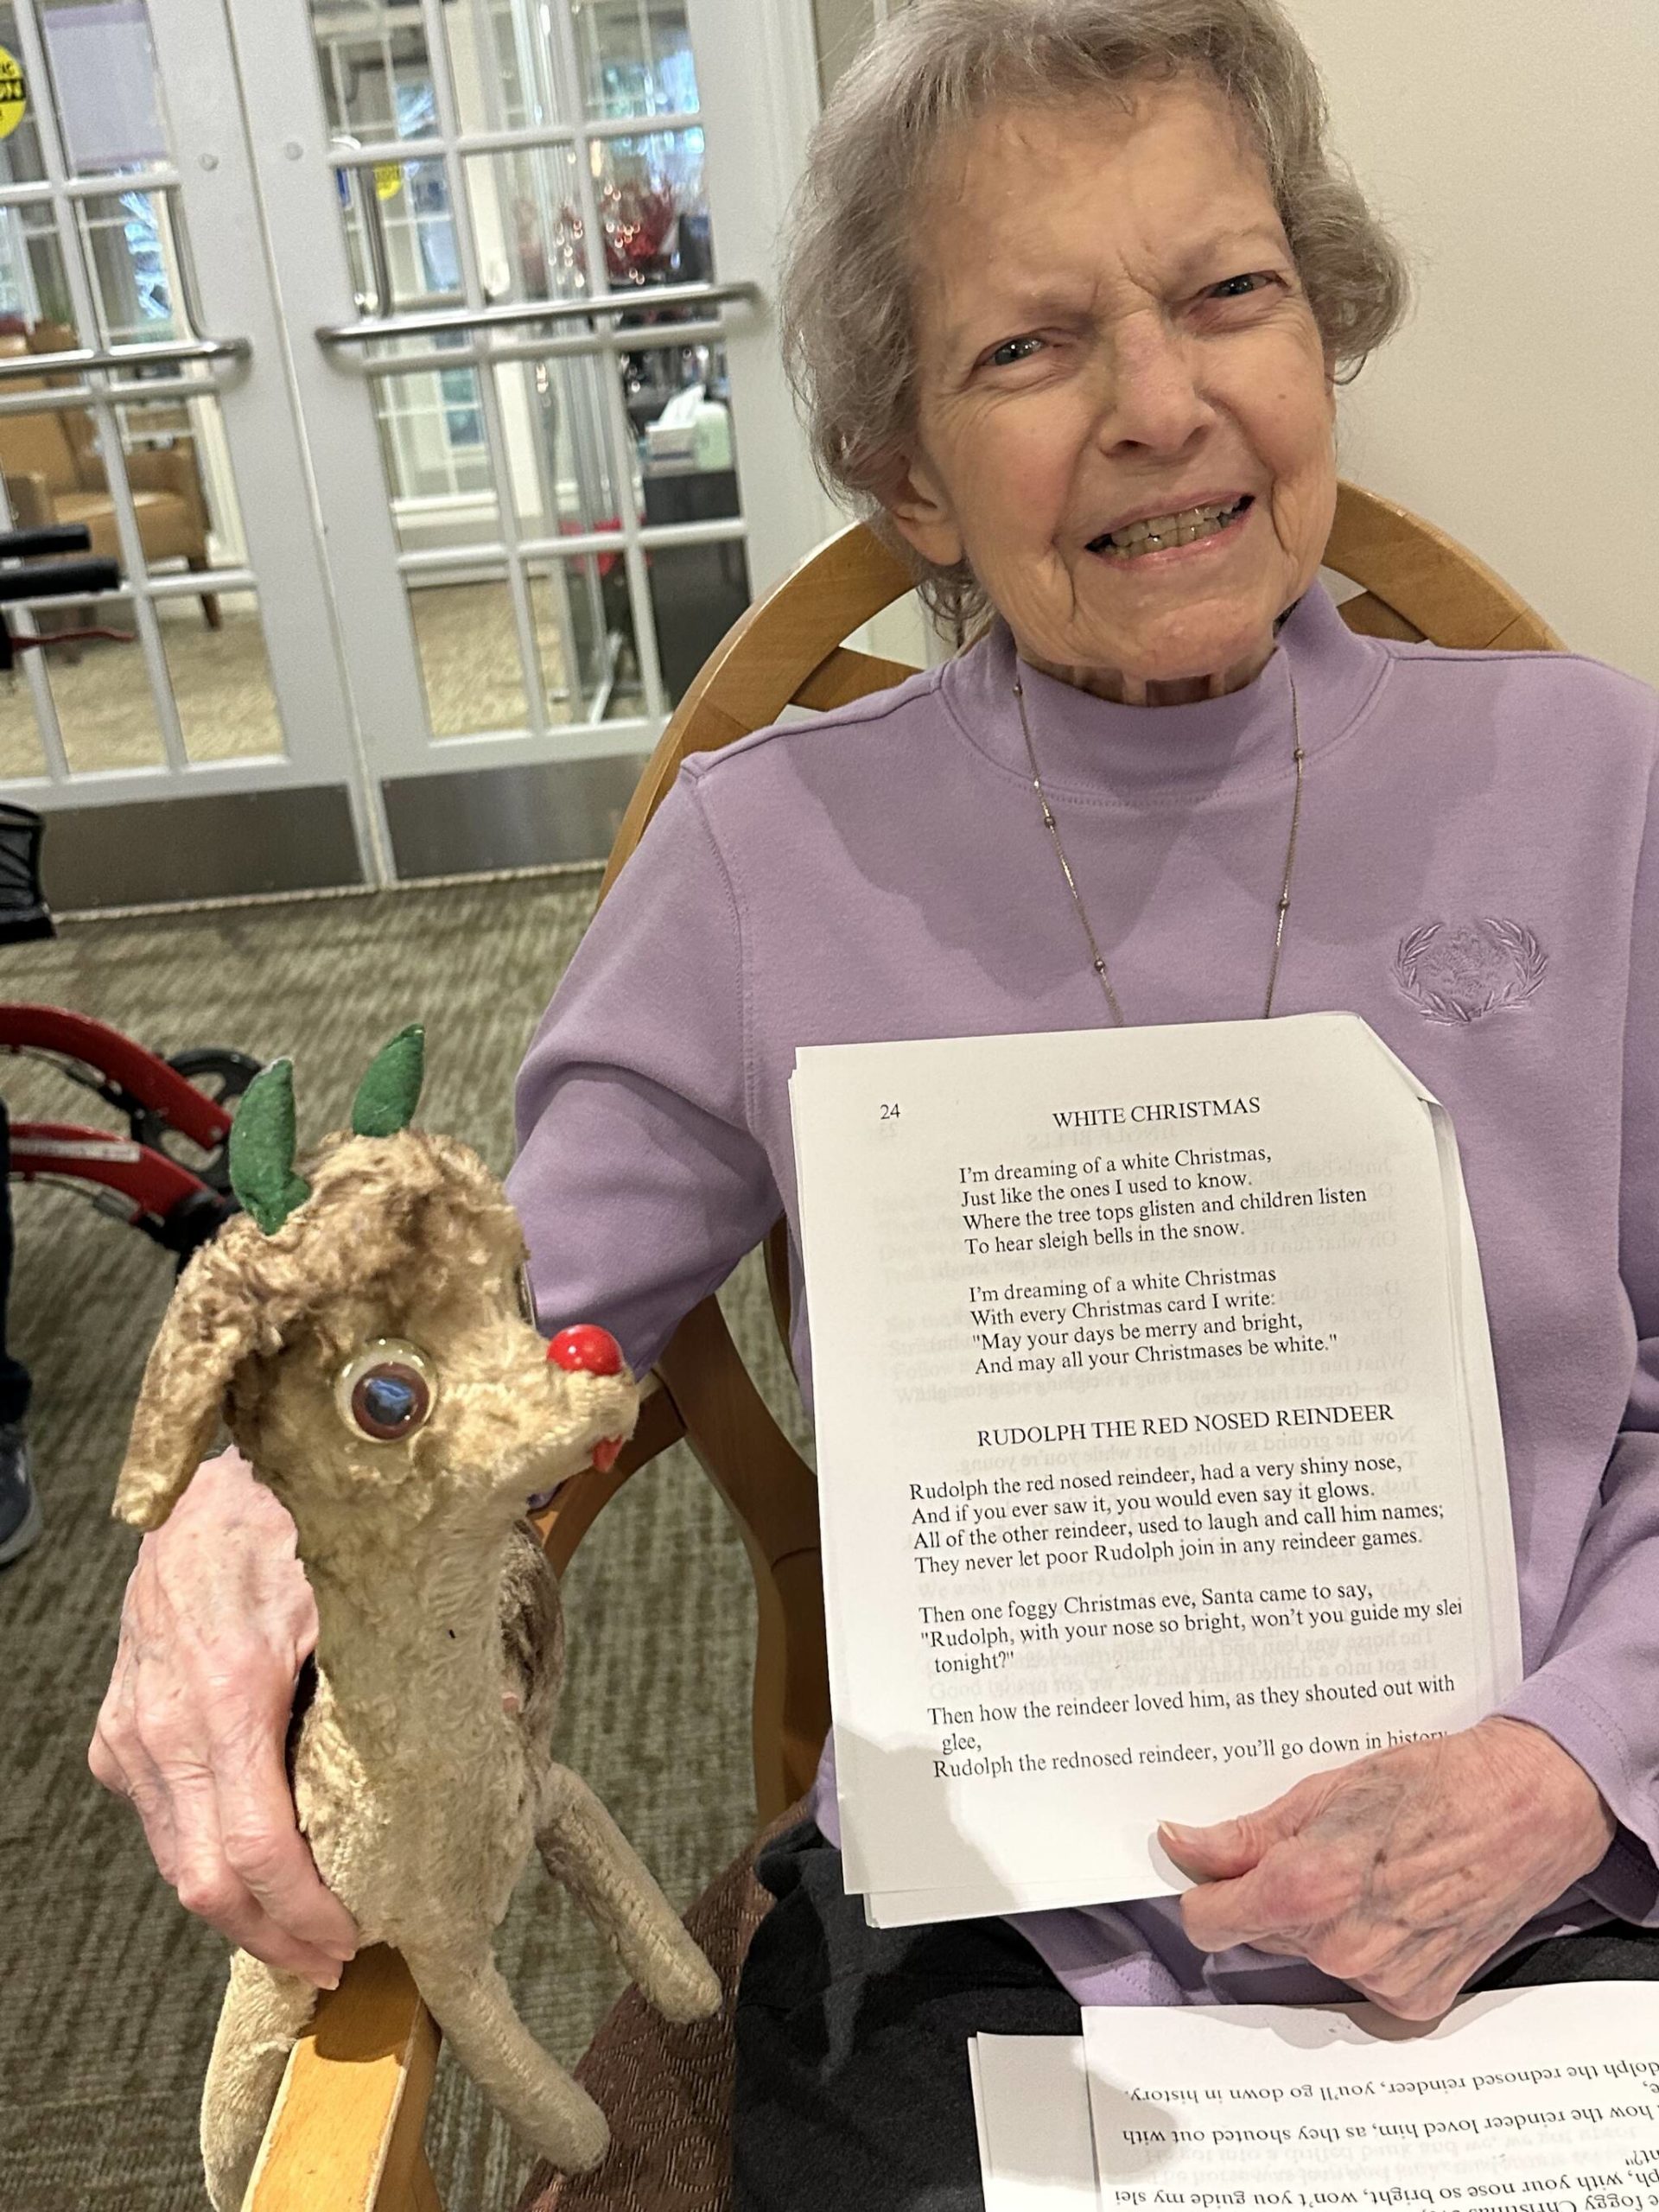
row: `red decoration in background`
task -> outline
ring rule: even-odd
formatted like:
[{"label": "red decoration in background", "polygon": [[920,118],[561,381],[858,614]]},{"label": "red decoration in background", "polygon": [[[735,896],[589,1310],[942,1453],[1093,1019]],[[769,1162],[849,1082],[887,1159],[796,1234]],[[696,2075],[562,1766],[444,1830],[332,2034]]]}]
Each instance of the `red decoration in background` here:
[{"label": "red decoration in background", "polygon": [[601,215],[604,230],[607,271],[613,281],[642,283],[664,271],[660,266],[669,257],[668,245],[678,216],[672,190],[630,186],[607,186],[600,197]]},{"label": "red decoration in background", "polygon": [[[613,283],[644,285],[668,278],[679,210],[676,194],[671,186],[606,185],[598,196],[607,277]],[[561,209],[562,259],[568,267],[586,268],[584,226],[578,212],[568,203]]]},{"label": "red decoration in background", "polygon": [[[589,531],[621,533],[620,518],[613,517],[597,518],[590,524],[585,524],[578,518],[562,518],[559,524],[559,534],[567,536],[585,535]],[[598,575],[603,580],[624,557],[620,550],[614,553],[601,551],[590,556],[594,560]],[[645,557],[649,563],[650,556],[648,551]]]}]

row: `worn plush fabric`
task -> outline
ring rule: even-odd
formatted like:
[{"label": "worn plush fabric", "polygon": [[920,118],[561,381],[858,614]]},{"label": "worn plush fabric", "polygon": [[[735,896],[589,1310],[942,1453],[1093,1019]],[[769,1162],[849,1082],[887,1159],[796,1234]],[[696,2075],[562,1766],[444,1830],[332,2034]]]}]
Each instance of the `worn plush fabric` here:
[{"label": "worn plush fabric", "polygon": [[[520,1227],[484,1161],[455,1139],[405,1129],[387,1136],[334,1137],[315,1159],[310,1195],[269,1235],[246,1213],[232,1221],[183,1275],[151,1351],[117,1496],[117,1514],[140,1528],[160,1527],[179,1499],[222,1412],[234,1442],[289,1514],[320,1623],[309,1696],[289,1742],[292,1795],[319,1873],[353,1916],[362,1944],[394,1944],[461,2065],[533,2147],[572,2166],[596,2164],[608,2144],[603,2114],[524,2029],[494,1962],[493,1940],[532,1847],[609,1937],[628,1972],[664,2011],[688,2019],[715,2008],[720,1987],[644,1866],[584,1782],[550,1756],[563,1661],[559,1587],[522,1510],[532,1488],[587,1465],[598,1442],[632,1429],[639,1395],[627,1376],[554,1368],[518,1308]],[[290,2049],[315,2006],[311,1983],[236,1951],[204,2089],[200,2144],[214,2212],[240,2208]],[[392,1440],[340,1417],[341,1376],[375,1364],[402,1339],[418,1343],[428,1365],[430,1418]],[[270,1186],[280,1189],[285,1153],[270,1150]]]},{"label": "worn plush fabric", "polygon": [[[1659,1704],[1651,1693],[1659,1600],[1659,855],[1651,811],[1659,699],[1632,679],[1577,657],[1465,652],[1355,638],[1318,586],[1294,609],[1259,678],[1227,698],[1157,710],[1116,706],[1024,669],[1034,746],[1080,887],[1132,1022],[1235,1019],[1260,1012],[1293,796],[1291,668],[1307,757],[1300,849],[1276,1011],[1347,1008],[1361,1014],[1452,1112],[1484,1263],[1513,1496],[1528,1679],[1504,1709],[1548,1731],[1594,1777],[1624,1826],[1605,1863],[1516,1942],[1605,1918],[1659,1922]],[[813,723],[776,728],[688,766],[573,961],[528,1056],[518,1091],[521,1153],[509,1185],[527,1229],[542,1322],[602,1321],[640,1369],[782,1207],[798,1226],[786,1084],[799,1044],[1090,1027],[1104,1015],[1074,909],[1039,816],[1011,689],[1016,654],[1002,626],[956,662]],[[1019,1923],[1074,1997],[1089,2003],[1319,1999],[1339,1989],[1313,1969],[1243,1948],[1208,1959],[1185,1946],[1172,1901],[1027,1916]],[[810,1401],[811,1347],[797,1269],[795,1360]],[[817,1816],[836,1833],[827,1751]]]}]

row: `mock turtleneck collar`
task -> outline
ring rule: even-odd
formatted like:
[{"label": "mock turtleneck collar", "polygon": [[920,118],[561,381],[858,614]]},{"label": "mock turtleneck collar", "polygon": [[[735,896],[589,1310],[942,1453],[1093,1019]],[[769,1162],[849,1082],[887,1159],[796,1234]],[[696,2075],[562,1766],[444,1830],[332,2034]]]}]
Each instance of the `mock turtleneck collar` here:
[{"label": "mock turtleneck collar", "polygon": [[[1323,583],[1316,581],[1282,623],[1273,654],[1252,683],[1218,699],[1160,708],[1110,702],[1019,663],[1037,761],[1046,788],[1076,798],[1130,801],[1160,791],[1192,796],[1198,784],[1243,788],[1294,774],[1288,665],[1294,668],[1303,742],[1310,762],[1346,730],[1370,700],[1389,664],[1386,652],[1347,628]],[[999,617],[985,638],[942,671],[939,692],[969,741],[999,766],[1028,784],[1029,770],[1013,687],[1017,658],[1011,632]]]}]

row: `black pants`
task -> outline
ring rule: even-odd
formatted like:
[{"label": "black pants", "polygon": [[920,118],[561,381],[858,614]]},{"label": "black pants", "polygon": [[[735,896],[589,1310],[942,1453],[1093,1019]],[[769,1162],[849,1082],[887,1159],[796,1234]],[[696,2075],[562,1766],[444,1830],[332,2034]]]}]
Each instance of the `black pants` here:
[{"label": "black pants", "polygon": [[9,1118],[3,1101],[0,1101],[0,1427],[22,1422],[30,1396],[31,1379],[28,1370],[7,1351],[7,1322],[14,1251],[14,1232],[10,1187],[10,1147]]},{"label": "black pants", "polygon": [[[1077,2035],[1079,2009],[1021,1936],[997,1919],[880,1932],[866,1926],[861,1899],[843,1894],[840,1855],[808,1820],[761,1854],[756,1872],[776,1901],[757,1932],[741,1976],[736,2007],[737,2069],[734,2134],[734,2212],[982,2212],[966,2044],[975,2032]],[[1618,1924],[1536,1944],[1476,1982],[1480,1989],[1586,1980],[1659,1980],[1659,1931]]]}]

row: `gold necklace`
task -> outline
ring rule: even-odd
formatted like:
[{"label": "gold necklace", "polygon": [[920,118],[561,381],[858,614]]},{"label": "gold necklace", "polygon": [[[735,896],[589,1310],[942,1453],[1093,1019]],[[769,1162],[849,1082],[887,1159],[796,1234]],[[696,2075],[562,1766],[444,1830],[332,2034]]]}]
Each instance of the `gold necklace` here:
[{"label": "gold necklace", "polygon": [[[1017,674],[1013,683],[1034,787],[1044,819],[1089,946],[1093,967],[1116,1025],[1128,1026],[1064,849],[1058,825],[1038,769],[1020,681]],[[1296,855],[1303,784],[1305,753],[1300,740],[1299,704],[1294,674],[1287,664],[1293,709],[1293,754],[1295,773],[1295,786],[1281,888],[1277,905],[1271,958],[1262,1019],[1271,1015],[1291,895],[1291,886]]]}]

